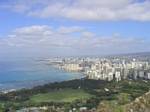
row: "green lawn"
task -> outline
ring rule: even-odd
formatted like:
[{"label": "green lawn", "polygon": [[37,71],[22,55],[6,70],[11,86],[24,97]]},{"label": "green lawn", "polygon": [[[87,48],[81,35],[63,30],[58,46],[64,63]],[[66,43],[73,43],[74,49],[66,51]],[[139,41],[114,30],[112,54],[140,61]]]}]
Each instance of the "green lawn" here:
[{"label": "green lawn", "polygon": [[62,89],[64,90],[55,91],[43,94],[39,94],[35,95],[30,98],[30,101],[34,103],[47,102],[72,102],[78,99],[81,100],[79,99],[84,99],[82,100],[87,99],[93,97],[93,95],[91,95],[83,90],[77,89]]}]

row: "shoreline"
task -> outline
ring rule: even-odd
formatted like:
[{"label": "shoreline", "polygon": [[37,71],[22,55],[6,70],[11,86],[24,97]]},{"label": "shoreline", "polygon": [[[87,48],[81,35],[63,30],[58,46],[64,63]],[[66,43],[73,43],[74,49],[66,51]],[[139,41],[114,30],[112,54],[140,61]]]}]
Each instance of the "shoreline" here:
[{"label": "shoreline", "polygon": [[[82,72],[72,71],[68,71],[64,69],[62,69],[58,67],[52,65],[48,65],[51,67],[57,70],[61,70],[60,71],[68,73],[68,75],[67,77],[70,79],[65,78],[67,79],[62,79],[64,78],[60,79],[58,77],[58,80],[52,80],[48,79],[50,80],[45,79],[41,80],[25,80],[21,81],[7,82],[8,83],[2,82],[1,86],[0,93],[5,94],[10,92],[17,91],[23,89],[31,89],[38,86],[42,86],[46,84],[58,82],[68,81],[78,79],[86,78],[86,75]],[[70,77],[69,75],[72,75],[76,77]],[[62,74],[61,72],[60,75]]]},{"label": "shoreline", "polygon": [[59,83],[67,81],[77,80],[81,79],[85,79],[87,77],[82,76],[84,77],[79,78],[75,78],[67,80],[60,81],[48,82],[42,84],[36,85],[34,87],[34,85],[31,87],[27,87],[15,88],[3,90],[0,90],[0,94],[6,94],[10,92],[21,91],[19,90],[27,89],[31,89],[35,88],[39,86],[43,86],[49,84],[55,83]]}]

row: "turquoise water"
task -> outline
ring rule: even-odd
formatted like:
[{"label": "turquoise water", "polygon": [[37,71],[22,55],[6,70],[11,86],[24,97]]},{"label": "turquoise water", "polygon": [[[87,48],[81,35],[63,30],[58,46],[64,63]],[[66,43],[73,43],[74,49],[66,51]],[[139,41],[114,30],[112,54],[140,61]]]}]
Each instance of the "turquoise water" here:
[{"label": "turquoise water", "polygon": [[19,60],[15,59],[17,60],[0,60],[0,90],[18,89],[23,88],[28,88],[33,87],[39,85],[45,84],[49,82],[56,82],[73,79],[79,78],[83,77],[83,75],[79,73],[75,73],[65,72],[65,71],[54,68],[42,61],[39,61],[31,59],[22,59],[24,60],[18,59]]}]

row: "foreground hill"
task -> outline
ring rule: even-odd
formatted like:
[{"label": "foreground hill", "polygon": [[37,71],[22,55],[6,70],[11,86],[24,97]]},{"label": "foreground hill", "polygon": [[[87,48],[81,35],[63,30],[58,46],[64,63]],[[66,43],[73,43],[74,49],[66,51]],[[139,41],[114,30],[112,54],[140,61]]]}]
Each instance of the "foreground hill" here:
[{"label": "foreground hill", "polygon": [[98,107],[97,112],[150,112],[150,91],[141,96],[137,98],[133,101],[130,103],[124,105],[120,105],[116,102],[104,101],[100,103]]},{"label": "foreground hill", "polygon": [[136,100],[131,103],[126,105],[125,107],[127,112],[150,112],[150,91],[148,92],[142,96],[135,99]]}]

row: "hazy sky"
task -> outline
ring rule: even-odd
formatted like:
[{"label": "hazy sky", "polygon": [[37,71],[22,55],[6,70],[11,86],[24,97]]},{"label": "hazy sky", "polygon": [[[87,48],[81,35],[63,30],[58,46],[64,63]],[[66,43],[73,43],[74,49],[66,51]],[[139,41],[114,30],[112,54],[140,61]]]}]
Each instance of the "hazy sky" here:
[{"label": "hazy sky", "polygon": [[7,57],[18,56],[54,56],[91,55],[98,55],[115,54],[122,53],[141,52],[150,51],[150,0],[0,0],[0,56],[2,57],[9,56]]}]

